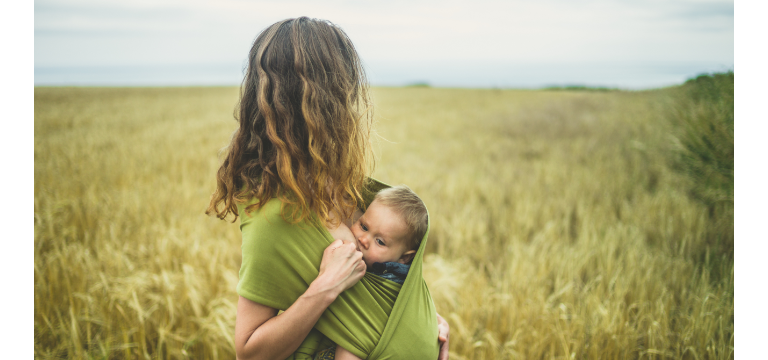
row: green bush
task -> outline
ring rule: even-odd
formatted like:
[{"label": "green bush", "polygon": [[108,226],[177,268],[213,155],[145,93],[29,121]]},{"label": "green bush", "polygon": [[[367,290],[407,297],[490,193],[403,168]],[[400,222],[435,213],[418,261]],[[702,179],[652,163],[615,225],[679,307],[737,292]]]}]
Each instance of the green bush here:
[{"label": "green bush", "polygon": [[705,203],[710,209],[723,202],[733,203],[734,165],[734,77],[733,72],[722,74],[702,75],[688,81],[682,86],[683,94],[676,118],[680,123],[683,132],[679,138],[682,148],[680,154],[684,169],[695,183],[693,194],[695,198]]},{"label": "green bush", "polygon": [[[708,208],[710,227],[707,232],[708,242],[715,252],[732,257],[733,251],[734,166],[734,73],[730,71],[725,73],[704,74],[688,80],[677,89],[670,117],[674,125],[675,131],[676,152],[672,154],[674,167],[686,174],[690,181],[690,195]],[[710,255],[706,253],[707,261]]]}]

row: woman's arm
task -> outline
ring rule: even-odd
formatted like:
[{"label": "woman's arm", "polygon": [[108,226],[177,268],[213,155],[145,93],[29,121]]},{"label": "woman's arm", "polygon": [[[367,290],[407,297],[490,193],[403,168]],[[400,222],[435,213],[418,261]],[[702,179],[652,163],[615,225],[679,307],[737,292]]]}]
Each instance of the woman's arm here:
[{"label": "woman's arm", "polygon": [[365,274],[365,264],[362,260],[362,255],[352,243],[343,244],[341,240],[336,240],[324,251],[318,276],[310,285],[306,292],[301,296],[281,315],[276,316],[277,310],[240,297],[238,304],[235,331],[236,356],[239,360],[254,359],[285,359],[297,349],[325,310],[342,292],[357,283]]}]

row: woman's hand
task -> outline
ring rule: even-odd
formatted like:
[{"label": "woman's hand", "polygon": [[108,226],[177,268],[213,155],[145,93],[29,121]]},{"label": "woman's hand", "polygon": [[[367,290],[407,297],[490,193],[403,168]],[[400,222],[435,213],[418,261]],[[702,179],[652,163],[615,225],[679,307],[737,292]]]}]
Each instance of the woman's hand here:
[{"label": "woman's hand", "polygon": [[448,360],[449,336],[449,324],[438,314],[436,314],[437,318],[438,328],[438,339],[440,346],[438,360]]},{"label": "woman's hand", "polygon": [[280,316],[276,316],[277,310],[240,297],[238,304],[235,328],[235,348],[237,358],[241,360],[250,359],[284,359],[296,350],[325,310],[336,298],[340,293],[354,285],[364,276],[366,268],[361,252],[357,251],[354,243],[344,243],[340,240],[336,240],[324,250],[318,277],[310,284],[309,289]]},{"label": "woman's hand", "polygon": [[365,274],[366,266],[362,259],[362,253],[357,250],[354,243],[344,243],[340,240],[336,240],[325,249],[321,263],[319,273],[317,278],[310,287],[316,286],[318,291],[329,291],[336,296],[342,292],[356,284]]}]

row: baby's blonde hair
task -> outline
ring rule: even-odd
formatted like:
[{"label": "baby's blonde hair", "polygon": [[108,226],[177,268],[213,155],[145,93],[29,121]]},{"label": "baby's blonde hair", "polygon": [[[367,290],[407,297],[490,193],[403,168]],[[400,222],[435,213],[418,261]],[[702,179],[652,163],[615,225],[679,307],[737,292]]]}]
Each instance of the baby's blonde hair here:
[{"label": "baby's blonde hair", "polygon": [[374,200],[390,208],[402,217],[408,227],[409,235],[406,239],[406,244],[410,250],[417,250],[421,241],[427,231],[428,225],[428,213],[425,205],[421,199],[408,187],[404,185],[400,185],[381,190],[376,195]]}]

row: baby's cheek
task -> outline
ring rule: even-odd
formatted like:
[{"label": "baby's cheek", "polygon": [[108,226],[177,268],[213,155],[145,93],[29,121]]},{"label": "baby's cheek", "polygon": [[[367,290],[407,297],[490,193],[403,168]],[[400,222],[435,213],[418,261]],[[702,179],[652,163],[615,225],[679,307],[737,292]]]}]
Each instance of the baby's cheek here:
[{"label": "baby's cheek", "polygon": [[350,230],[355,238],[357,239],[358,237],[359,231],[359,227],[358,223],[355,223],[350,229]]}]

